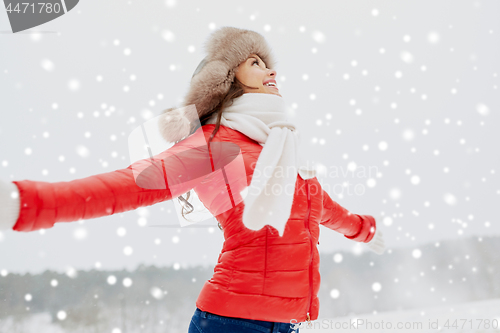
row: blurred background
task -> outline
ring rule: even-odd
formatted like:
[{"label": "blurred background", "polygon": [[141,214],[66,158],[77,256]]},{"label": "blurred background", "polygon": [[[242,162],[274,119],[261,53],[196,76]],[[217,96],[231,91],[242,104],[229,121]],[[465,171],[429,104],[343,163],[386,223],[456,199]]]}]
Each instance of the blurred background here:
[{"label": "blurred background", "polygon": [[[319,169],[318,179],[333,199],[353,213],[377,215],[389,250],[380,257],[328,228],[321,227],[320,245],[322,278],[320,318],[425,307],[500,298],[500,267],[497,257],[500,226],[496,211],[500,198],[498,134],[499,117],[500,25],[496,13],[500,12],[499,1],[421,1],[291,2],[178,1],[110,1],[102,2],[82,1],[65,15],[37,27],[12,34],[6,11],[0,11],[0,178],[5,181],[25,179],[50,182],[69,181],[128,167],[131,163],[127,139],[132,131],[168,107],[179,106],[194,70],[204,56],[203,44],[211,32],[224,25],[253,30],[265,36],[277,59],[277,82],[290,116],[301,133],[301,153]],[[203,281],[210,278],[224,239],[213,218],[196,227],[181,227],[173,201],[107,217],[71,223],[56,223],[53,228],[29,233],[0,230],[0,300],[0,331],[33,331],[30,325],[41,327],[46,320],[47,330],[103,332],[165,331],[186,332]]]}]

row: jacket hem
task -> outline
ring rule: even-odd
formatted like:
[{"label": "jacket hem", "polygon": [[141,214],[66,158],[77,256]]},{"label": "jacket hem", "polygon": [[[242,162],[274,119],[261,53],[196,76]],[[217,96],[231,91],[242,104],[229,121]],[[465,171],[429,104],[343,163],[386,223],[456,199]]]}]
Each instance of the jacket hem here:
[{"label": "jacket hem", "polygon": [[[216,314],[221,316],[286,323],[290,323],[293,319],[295,323],[306,321],[306,315],[303,309],[306,307],[307,295],[303,298],[287,298],[255,294],[236,293],[228,290],[223,286],[213,283],[207,279],[200,293],[196,302],[196,306],[201,310]],[[313,295],[314,298],[311,316],[311,320],[317,319],[317,310],[315,307],[318,303],[317,296]]]}]

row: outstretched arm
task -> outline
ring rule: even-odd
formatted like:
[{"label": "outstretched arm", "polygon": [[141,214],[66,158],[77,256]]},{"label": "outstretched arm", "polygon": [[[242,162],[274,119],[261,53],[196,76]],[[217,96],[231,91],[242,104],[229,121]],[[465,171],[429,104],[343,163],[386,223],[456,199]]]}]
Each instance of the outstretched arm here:
[{"label": "outstretched arm", "polygon": [[19,215],[12,229],[18,231],[31,231],[50,228],[57,222],[67,222],[100,217],[123,212],[150,205],[177,197],[192,189],[208,174],[213,170],[207,147],[199,144],[203,139],[204,132],[201,127],[196,133],[154,157],[137,161],[126,168],[71,181],[55,182],[32,181],[28,180],[14,181],[19,191]]},{"label": "outstretched arm", "polygon": [[21,200],[20,213],[17,222],[12,229],[18,231],[31,231],[50,228],[57,222],[67,222],[100,217],[135,209],[142,206],[148,206],[171,198],[168,189],[158,190],[152,190],[139,187],[135,182],[131,165],[127,168],[70,181],[52,183],[48,182],[24,180],[20,181],[14,181],[19,190]]},{"label": "outstretched arm", "polygon": [[353,214],[331,199],[327,192],[322,189],[323,199],[323,208],[322,217],[320,223],[325,226],[342,234],[347,238],[359,242],[368,243],[374,236],[376,229],[376,222],[374,217],[369,215],[363,215]]}]

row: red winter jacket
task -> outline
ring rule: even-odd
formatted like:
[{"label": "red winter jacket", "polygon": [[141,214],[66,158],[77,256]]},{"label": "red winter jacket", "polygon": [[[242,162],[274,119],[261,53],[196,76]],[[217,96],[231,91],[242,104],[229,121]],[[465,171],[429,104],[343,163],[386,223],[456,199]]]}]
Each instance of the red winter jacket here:
[{"label": "red winter jacket", "polygon": [[[257,231],[246,228],[242,223],[243,203],[240,193],[251,181],[256,162],[263,147],[257,142],[237,131],[221,125],[210,146],[211,152],[206,144],[216,125],[209,124],[201,127],[192,135],[151,159],[145,159],[134,163],[127,168],[66,182],[15,181],[20,191],[21,208],[19,217],[13,229],[17,231],[30,231],[51,227],[57,222],[95,218],[131,210],[175,198],[193,189],[203,203],[222,226],[225,240],[211,279],[206,281],[196,302],[196,306],[202,310],[224,316],[289,323],[293,318],[298,322],[317,319],[319,310],[318,290],[320,285],[318,241],[320,224],[338,232],[355,241],[368,243],[373,237],[377,223],[372,216],[352,214],[335,202],[321,187],[316,177],[304,180],[297,174],[292,210],[282,238],[275,228],[268,225]],[[225,176],[221,177],[221,166],[225,166]],[[216,150],[216,141],[225,148]],[[205,147],[199,144],[200,139],[205,140]],[[239,170],[231,165],[238,165],[238,159],[240,163]]]}]

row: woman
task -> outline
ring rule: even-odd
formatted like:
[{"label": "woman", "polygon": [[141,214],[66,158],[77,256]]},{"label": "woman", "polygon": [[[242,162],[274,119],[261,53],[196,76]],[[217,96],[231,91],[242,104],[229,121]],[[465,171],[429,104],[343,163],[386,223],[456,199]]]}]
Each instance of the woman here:
[{"label": "woman", "polygon": [[[94,218],[130,210],[177,198],[190,205],[181,195],[194,189],[202,202],[218,221],[225,239],[212,279],[206,281],[199,295],[188,332],[298,332],[296,323],[318,319],[319,308],[318,292],[320,283],[318,241],[320,224],[338,232],[351,240],[367,243],[370,249],[381,255],[384,250],[384,241],[373,216],[352,214],[332,200],[322,188],[315,176],[315,171],[302,166],[297,153],[298,137],[294,125],[286,119],[284,102],[276,85],[273,56],[264,38],[256,32],[232,27],[223,27],[212,33],[205,46],[207,54],[194,73],[182,109],[167,109],[160,118],[159,127],[164,139],[176,145],[153,157],[136,162],[127,168],[72,181],[51,183],[26,180],[0,184],[0,226],[18,231],[29,231],[52,227],[55,222]],[[280,190],[279,194],[267,191],[269,185]],[[195,105],[195,112],[188,113],[186,107]],[[293,167],[284,174],[277,173],[286,167]],[[282,190],[292,185],[292,194]],[[251,194],[248,188],[258,190]]]}]

